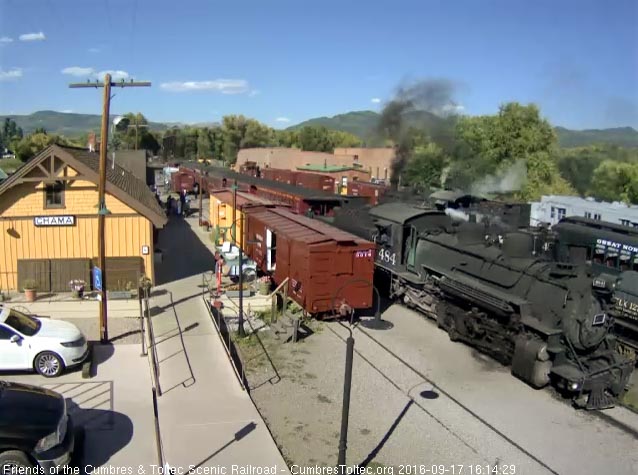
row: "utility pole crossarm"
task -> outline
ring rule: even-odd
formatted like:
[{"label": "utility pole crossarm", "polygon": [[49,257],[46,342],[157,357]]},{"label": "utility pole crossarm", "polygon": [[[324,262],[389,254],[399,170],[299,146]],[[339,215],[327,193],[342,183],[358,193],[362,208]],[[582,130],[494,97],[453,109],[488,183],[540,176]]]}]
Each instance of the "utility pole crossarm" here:
[{"label": "utility pole crossarm", "polygon": [[[111,87],[150,87],[152,82],[146,81],[139,81],[135,82],[131,81],[127,82],[119,81],[121,82],[114,81],[110,81]],[[88,82],[84,83],[75,83],[69,84],[69,88],[97,88],[104,87],[105,83],[103,82]]]}]

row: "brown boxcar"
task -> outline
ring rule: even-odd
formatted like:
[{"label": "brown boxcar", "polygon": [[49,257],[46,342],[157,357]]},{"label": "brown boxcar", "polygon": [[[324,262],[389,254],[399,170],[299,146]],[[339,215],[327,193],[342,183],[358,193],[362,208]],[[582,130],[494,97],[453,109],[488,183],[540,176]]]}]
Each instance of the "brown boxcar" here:
[{"label": "brown boxcar", "polygon": [[195,177],[190,173],[179,171],[171,174],[171,191],[179,193],[183,191],[192,192],[195,182]]},{"label": "brown boxcar", "polygon": [[275,168],[265,168],[261,170],[261,176],[262,178],[288,184],[294,185],[296,181],[297,172],[292,170]]},{"label": "brown boxcar", "polygon": [[296,172],[296,181],[294,185],[310,189],[321,190],[331,192],[335,192],[335,181],[333,177],[326,175],[302,172]]},{"label": "brown boxcar", "polygon": [[278,286],[288,277],[287,287],[288,295],[312,315],[331,314],[333,310],[346,312],[350,309],[369,309],[373,302],[373,285],[374,261],[376,249],[375,244],[321,222],[279,209],[245,209],[244,237],[246,244],[246,252],[264,272],[270,273]]},{"label": "brown boxcar", "polygon": [[379,200],[388,189],[386,186],[364,181],[354,181],[347,184],[347,194],[351,196],[362,196],[367,197],[371,205],[378,205]]}]

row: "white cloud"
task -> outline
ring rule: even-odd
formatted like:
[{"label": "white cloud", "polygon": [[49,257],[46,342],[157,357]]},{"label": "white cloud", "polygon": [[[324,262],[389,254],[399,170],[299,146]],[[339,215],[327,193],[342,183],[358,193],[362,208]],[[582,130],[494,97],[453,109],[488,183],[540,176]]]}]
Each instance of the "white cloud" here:
[{"label": "white cloud", "polygon": [[248,97],[252,97],[256,96],[260,94],[260,91],[258,90],[251,90],[248,95],[250,96]]},{"label": "white cloud", "polygon": [[92,76],[95,72],[93,68],[87,67],[71,66],[73,67],[69,67],[65,68],[61,71],[63,75],[64,74],[75,76]]},{"label": "white cloud", "polygon": [[9,37],[0,37],[0,43],[9,43],[13,42],[13,39]]},{"label": "white cloud", "polygon": [[104,70],[106,71],[102,71],[95,73],[95,76],[99,78],[104,78],[105,74],[110,74],[112,78],[112,80],[116,80],[125,79],[129,78],[129,73],[125,71],[119,70]]},{"label": "white cloud", "polygon": [[291,120],[289,118],[285,117],[279,117],[275,119],[276,122],[287,123],[289,123]]},{"label": "white cloud", "polygon": [[96,48],[90,48],[89,47],[88,52],[93,53],[99,53],[100,51],[100,49]]},{"label": "white cloud", "polygon": [[215,91],[220,92],[223,94],[239,94],[249,92],[249,86],[247,81],[242,79],[215,79],[217,80],[203,81],[197,81],[175,82],[162,83],[160,87],[165,90],[174,92],[197,91]]},{"label": "white cloud", "polygon": [[97,71],[91,67],[84,67],[74,66],[65,68],[61,71],[63,75],[64,74],[81,77],[88,77],[98,79],[103,79],[106,74],[111,74],[112,80],[129,79],[129,73],[125,71],[119,70],[111,70]]},{"label": "white cloud", "polygon": [[17,79],[23,76],[21,68],[12,68],[12,69],[5,71],[0,69],[0,81],[5,81]]},{"label": "white cloud", "polygon": [[19,38],[20,41],[38,41],[45,40],[46,38],[43,32],[38,32],[36,33],[29,33],[20,35]]},{"label": "white cloud", "polygon": [[70,110],[66,109],[68,110],[63,110],[60,112],[65,113],[73,113],[73,110]]},{"label": "white cloud", "polygon": [[371,102],[375,104],[379,104],[381,101],[381,99],[379,98],[373,98],[372,97]]}]

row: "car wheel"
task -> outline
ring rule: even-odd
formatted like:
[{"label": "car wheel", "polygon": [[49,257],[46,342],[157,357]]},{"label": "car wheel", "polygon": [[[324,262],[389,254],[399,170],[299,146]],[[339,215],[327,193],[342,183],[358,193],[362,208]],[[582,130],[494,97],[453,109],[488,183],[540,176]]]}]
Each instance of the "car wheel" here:
[{"label": "car wheel", "polygon": [[3,474],[6,473],[28,473],[19,469],[28,468],[33,468],[34,466],[29,459],[27,455],[23,452],[15,450],[11,450],[0,453],[0,468]]},{"label": "car wheel", "polygon": [[56,353],[45,351],[36,356],[34,364],[35,370],[44,377],[56,377],[60,375],[64,368],[64,364],[61,358]]}]

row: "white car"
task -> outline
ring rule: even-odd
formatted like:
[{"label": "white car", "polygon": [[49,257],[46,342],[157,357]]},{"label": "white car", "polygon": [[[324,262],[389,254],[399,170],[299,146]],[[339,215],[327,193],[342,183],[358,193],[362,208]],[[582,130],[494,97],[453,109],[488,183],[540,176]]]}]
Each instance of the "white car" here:
[{"label": "white car", "polygon": [[89,354],[88,345],[85,337],[75,325],[61,320],[42,319],[26,315],[16,310],[0,305],[0,370],[28,370],[33,369],[45,377],[52,377],[59,376],[64,369],[81,364]]}]

